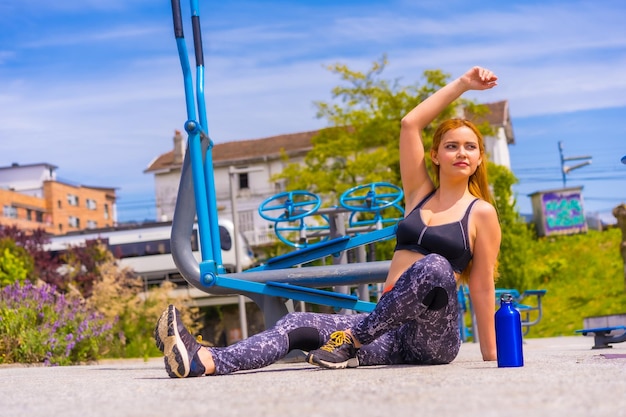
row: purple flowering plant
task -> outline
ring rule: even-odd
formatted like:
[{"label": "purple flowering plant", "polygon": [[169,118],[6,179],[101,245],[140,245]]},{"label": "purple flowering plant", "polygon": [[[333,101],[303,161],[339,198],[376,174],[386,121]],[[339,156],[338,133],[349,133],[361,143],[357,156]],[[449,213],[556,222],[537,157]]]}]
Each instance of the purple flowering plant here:
[{"label": "purple flowering plant", "polygon": [[60,293],[50,284],[35,285],[29,281],[23,283],[17,282],[0,289],[0,363],[43,363],[49,365],[65,365],[81,363],[96,360],[100,355],[101,347],[107,339],[111,338],[113,323],[96,310],[88,306],[81,297]]},{"label": "purple flowering plant", "polygon": [[[55,257],[43,249],[48,238],[43,229],[27,232],[13,227],[0,226],[0,250],[8,248],[10,253],[0,252],[0,363],[42,363],[52,365],[78,364],[104,358],[149,357],[162,355],[153,342],[153,328],[164,306],[174,301],[170,295],[174,285],[167,281],[161,286],[146,290],[143,280],[131,270],[120,268],[113,254],[99,242],[89,241],[84,245],[73,247]],[[200,325],[197,308],[182,308],[183,318],[189,328],[197,329]],[[187,299],[177,297],[177,302],[184,305]],[[64,272],[62,265],[68,265]]]}]

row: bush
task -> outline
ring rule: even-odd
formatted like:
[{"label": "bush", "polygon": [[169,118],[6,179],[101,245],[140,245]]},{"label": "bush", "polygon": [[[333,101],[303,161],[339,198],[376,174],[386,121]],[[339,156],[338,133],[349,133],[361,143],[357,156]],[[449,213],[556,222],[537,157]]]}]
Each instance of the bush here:
[{"label": "bush", "polygon": [[86,305],[80,297],[59,294],[54,287],[48,284],[44,284],[38,287],[29,282],[17,282],[4,287],[0,292],[0,363],[42,363],[52,365],[64,365],[95,360],[99,355],[102,344],[110,334],[112,323],[104,318],[102,314]]},{"label": "bush", "polygon": [[33,264],[28,279],[33,282],[41,280],[54,286],[60,291],[63,283],[62,278],[58,271],[58,267],[61,266],[60,260],[54,258],[49,251],[44,250],[44,245],[49,242],[46,232],[42,228],[32,231],[25,231],[20,229],[15,226],[2,226],[0,229],[0,240],[8,239],[13,242],[13,245],[24,250],[29,254]]},{"label": "bush", "polygon": [[114,263],[112,258],[100,265],[100,278],[94,285],[92,295],[87,301],[95,309],[101,312],[109,321],[113,322],[113,336],[108,342],[106,348],[103,352],[104,356],[114,358],[123,358],[140,357],[145,358],[163,355],[156,347],[153,335],[155,325],[161,313],[168,304],[176,302],[181,312],[181,318],[190,331],[195,331],[198,327],[198,308],[184,307],[188,303],[188,298],[177,298],[175,302],[169,292],[176,287],[173,283],[165,281],[161,286],[144,292],[142,280],[138,278],[128,269],[121,269]]},{"label": "bush", "polygon": [[18,246],[11,238],[0,238],[0,287],[12,284],[15,282],[23,282],[29,277],[32,272],[34,267],[34,263],[32,258],[24,247]]},{"label": "bush", "polygon": [[520,291],[528,289],[532,279],[529,275],[529,266],[533,260],[531,250],[535,237],[533,231],[520,217],[515,206],[516,202],[512,193],[512,187],[517,181],[514,175],[505,167],[489,163],[489,175],[492,183],[495,202],[502,232],[502,236],[498,261],[498,275],[497,286],[501,288],[514,288]]},{"label": "bush", "polygon": [[160,314],[167,305],[174,302],[179,305],[183,321],[191,331],[197,328],[198,308],[186,308],[187,298],[172,299],[170,292],[176,286],[169,282],[164,282],[162,286],[144,292],[143,280],[129,268],[120,268],[114,256],[101,243],[93,242],[83,247],[73,248],[66,260],[73,271],[81,271],[77,274],[71,273],[65,279],[71,283],[68,287],[79,291],[86,304],[99,313],[112,326],[110,334],[98,352],[103,356],[112,358],[151,357],[161,355],[154,342],[153,331]]},{"label": "bush", "polygon": [[[17,245],[10,239],[5,238],[0,241],[11,256],[0,257],[3,262],[0,269],[0,344],[0,363],[42,363],[52,365],[65,365],[93,361],[103,357],[121,358],[138,357],[144,358],[161,355],[154,342],[153,330],[161,311],[175,300],[170,296],[174,285],[166,281],[161,287],[144,292],[143,281],[128,269],[119,267],[115,258],[104,246],[95,242],[84,247],[72,248],[66,259],[68,274],[58,276],[59,287],[39,280],[41,286],[35,286],[27,279],[29,266],[18,260],[31,258],[16,255],[28,254],[21,245]],[[194,332],[198,327],[198,309],[185,307],[189,300],[185,298],[176,298],[184,323]]]}]

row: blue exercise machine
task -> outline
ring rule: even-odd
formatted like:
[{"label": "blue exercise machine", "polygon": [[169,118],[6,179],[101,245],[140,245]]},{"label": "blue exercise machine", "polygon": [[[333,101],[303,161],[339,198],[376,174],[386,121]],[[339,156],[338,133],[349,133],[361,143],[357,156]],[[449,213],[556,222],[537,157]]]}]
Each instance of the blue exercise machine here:
[{"label": "blue exercise machine", "polygon": [[[195,77],[195,90],[183,29],[180,0],[171,0],[175,38],[183,74],[187,115],[184,128],[188,136],[188,150],[185,154],[173,220],[171,238],[172,254],[177,268],[189,284],[209,294],[242,294],[253,300],[262,309],[267,327],[274,323],[288,312],[285,300],[294,300],[359,311],[371,311],[375,305],[368,297],[359,297],[345,292],[324,290],[319,288],[360,286],[384,282],[390,261],[346,263],[319,266],[295,267],[303,264],[375,242],[391,238],[395,235],[395,224],[399,218],[387,219],[380,213],[390,208],[402,211],[399,203],[403,196],[400,188],[391,184],[377,183],[355,187],[342,195],[340,207],[320,209],[321,203],[316,195],[305,191],[296,191],[279,194],[265,201],[258,210],[261,216],[275,223],[278,239],[295,247],[293,252],[269,260],[263,265],[243,272],[226,273],[221,257],[212,153],[213,144],[209,134],[204,95],[204,62],[198,0],[191,0],[191,19],[196,66]],[[201,262],[194,258],[189,242],[196,215],[201,246]],[[349,228],[356,230],[353,236],[346,235],[343,225],[337,223],[337,213],[351,212]],[[305,222],[307,216],[322,216],[328,224],[317,225]],[[325,236],[311,245],[303,235]],[[361,220],[358,213],[367,212],[373,213],[373,219]],[[295,232],[299,237],[295,243],[289,239]]]}]

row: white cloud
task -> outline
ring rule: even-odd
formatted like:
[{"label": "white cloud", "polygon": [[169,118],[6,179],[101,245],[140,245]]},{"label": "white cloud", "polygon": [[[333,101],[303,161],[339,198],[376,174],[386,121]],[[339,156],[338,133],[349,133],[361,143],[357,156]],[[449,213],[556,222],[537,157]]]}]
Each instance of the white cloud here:
[{"label": "white cloud", "polygon": [[156,26],[152,27],[145,26],[141,27],[129,26],[120,26],[112,28],[106,28],[100,31],[95,31],[92,29],[86,29],[81,33],[75,33],[75,31],[69,29],[64,33],[58,30],[52,35],[47,35],[37,39],[21,43],[20,46],[26,48],[43,48],[82,45],[90,45],[96,47],[104,42],[111,44],[116,41],[139,42],[144,38],[148,38],[157,34],[163,34],[165,31],[163,27]]}]

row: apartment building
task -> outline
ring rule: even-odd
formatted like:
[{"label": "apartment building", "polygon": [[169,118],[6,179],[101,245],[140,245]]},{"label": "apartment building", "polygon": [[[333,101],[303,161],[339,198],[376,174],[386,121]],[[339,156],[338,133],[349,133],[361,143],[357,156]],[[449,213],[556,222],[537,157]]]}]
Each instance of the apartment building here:
[{"label": "apartment building", "polygon": [[80,230],[113,226],[117,223],[116,202],[116,188],[79,185],[57,180],[56,173],[57,166],[46,163],[41,163],[22,165],[15,163],[10,166],[0,168],[0,204],[2,211],[0,218],[0,225],[16,226],[23,230],[32,230],[43,228],[47,233],[57,235]]}]

